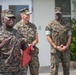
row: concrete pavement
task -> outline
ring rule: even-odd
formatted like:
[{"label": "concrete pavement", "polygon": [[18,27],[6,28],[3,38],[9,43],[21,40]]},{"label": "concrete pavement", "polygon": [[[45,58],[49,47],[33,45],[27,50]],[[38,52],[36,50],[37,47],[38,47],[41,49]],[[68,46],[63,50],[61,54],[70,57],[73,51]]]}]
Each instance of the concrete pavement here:
[{"label": "concrete pavement", "polygon": [[[76,75],[76,69],[71,71],[70,70],[70,75]],[[50,75],[50,73],[41,73],[38,75]],[[59,72],[58,75],[63,75],[63,72]]]},{"label": "concrete pavement", "polygon": [[[71,68],[70,71],[70,75],[76,75],[76,69]],[[47,73],[44,69],[42,73],[39,73],[39,75],[50,75],[50,72]],[[58,75],[63,75],[63,72],[61,67],[58,73]],[[30,75],[29,73],[28,75]],[[48,67],[48,69],[49,69],[49,68]]]},{"label": "concrete pavement", "polygon": [[[50,66],[43,66],[45,67],[40,67],[39,71],[39,75],[50,75]],[[76,75],[76,68],[73,68],[71,64],[70,71],[70,75]],[[58,75],[63,75],[63,69],[61,64],[60,62],[59,67]],[[29,72],[28,75],[30,75]]]},{"label": "concrete pavement", "polygon": [[[50,66],[46,67],[45,67],[41,69],[40,67],[40,71],[39,75],[50,75]],[[70,75],[76,75],[76,68],[74,68],[70,67]],[[58,75],[63,75],[63,70],[61,64],[59,67]]]}]

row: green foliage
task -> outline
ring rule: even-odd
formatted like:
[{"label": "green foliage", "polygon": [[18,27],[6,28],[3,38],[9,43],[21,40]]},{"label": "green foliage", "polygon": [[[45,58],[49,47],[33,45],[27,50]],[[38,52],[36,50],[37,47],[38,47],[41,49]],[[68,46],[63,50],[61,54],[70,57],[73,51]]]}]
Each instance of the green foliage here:
[{"label": "green foliage", "polygon": [[70,45],[70,46],[71,54],[70,52],[71,57],[71,61],[76,61],[76,19],[72,19],[70,23],[72,28],[72,41]]}]

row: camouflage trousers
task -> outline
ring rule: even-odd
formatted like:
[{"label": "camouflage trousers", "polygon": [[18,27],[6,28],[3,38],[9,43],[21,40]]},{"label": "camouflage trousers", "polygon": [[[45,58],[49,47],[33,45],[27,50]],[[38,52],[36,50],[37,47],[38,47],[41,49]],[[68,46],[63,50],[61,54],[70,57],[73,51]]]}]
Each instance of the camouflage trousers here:
[{"label": "camouflage trousers", "polygon": [[63,75],[69,75],[70,63],[70,50],[66,50],[65,52],[61,52],[57,51],[55,53],[51,53],[51,61],[50,59],[51,63],[50,70],[50,75],[58,75],[58,68],[60,60],[61,60],[63,69]]},{"label": "camouflage trousers", "polygon": [[39,75],[39,62],[38,53],[35,53],[31,55],[31,59],[29,63],[24,67],[24,71],[28,72],[26,71],[28,71],[28,67],[29,67],[30,75]]},{"label": "camouflage trousers", "polygon": [[24,74],[21,70],[17,72],[1,72],[0,75],[26,75],[26,73]]}]

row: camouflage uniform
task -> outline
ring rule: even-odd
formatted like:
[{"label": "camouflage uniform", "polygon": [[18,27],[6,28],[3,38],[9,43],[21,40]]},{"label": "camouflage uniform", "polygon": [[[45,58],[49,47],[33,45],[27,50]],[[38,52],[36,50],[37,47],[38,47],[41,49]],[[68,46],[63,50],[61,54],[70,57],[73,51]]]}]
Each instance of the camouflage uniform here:
[{"label": "camouflage uniform", "polygon": [[[51,21],[46,27],[46,31],[51,31],[51,37],[56,46],[62,45],[60,44],[66,45],[67,39],[68,41],[68,31],[70,31],[70,26],[65,23],[66,22],[61,21],[60,23],[54,20],[55,21]],[[61,59],[63,68],[63,71],[64,75],[69,75],[69,70],[70,66],[69,68],[70,64],[70,51],[68,47],[64,52],[60,52],[57,50],[55,50],[52,46],[51,48],[51,54],[50,52],[51,56],[51,60],[49,61],[51,61],[50,74],[51,75],[58,75],[58,67],[60,59]]]},{"label": "camouflage uniform", "polygon": [[[20,34],[14,29],[13,29],[10,31],[2,29],[2,26],[0,29],[0,43],[1,43],[3,38],[5,37],[8,38],[12,36],[12,38],[9,44],[5,47],[0,50],[0,73],[2,73],[2,75],[12,75],[12,73],[15,75],[14,73],[16,73],[16,75],[23,75],[21,72],[21,64],[20,66],[21,62],[21,59],[20,61],[21,55],[21,53],[20,46],[21,48],[20,44],[21,46],[20,42],[23,40],[21,40],[22,38]],[[6,72],[6,73],[5,74],[5,72]]]},{"label": "camouflage uniform", "polygon": [[[4,38],[7,39],[10,37],[12,37],[9,42],[10,43],[6,45],[8,46],[4,46],[4,47],[0,49],[0,75],[26,75],[22,72],[21,63],[21,52],[22,38],[21,34],[15,29],[11,28],[12,29],[6,29],[5,30],[4,25],[2,25],[2,27],[0,29],[0,44],[4,41],[2,41]],[[6,16],[7,19],[10,19],[7,17],[14,18],[16,17],[13,15],[11,10],[5,9],[7,10],[3,10],[1,14],[1,18],[3,18],[4,16],[4,20]],[[2,19],[2,24],[4,23]]]},{"label": "camouflage uniform", "polygon": [[[21,32],[22,35],[23,33],[22,37],[23,35],[23,38],[25,41],[26,42],[29,44],[31,44],[35,39],[35,34],[37,34],[37,29],[35,25],[29,22],[27,25],[23,24],[21,21],[19,22],[15,25],[15,28]],[[31,57],[31,61],[28,63],[30,70],[30,74],[33,75],[38,75],[39,73],[39,61],[38,56],[39,50],[35,45],[35,50],[30,53],[32,54],[30,54],[32,58]],[[25,65],[25,67],[26,67],[26,66]],[[25,70],[25,69],[24,68],[24,70]]]}]

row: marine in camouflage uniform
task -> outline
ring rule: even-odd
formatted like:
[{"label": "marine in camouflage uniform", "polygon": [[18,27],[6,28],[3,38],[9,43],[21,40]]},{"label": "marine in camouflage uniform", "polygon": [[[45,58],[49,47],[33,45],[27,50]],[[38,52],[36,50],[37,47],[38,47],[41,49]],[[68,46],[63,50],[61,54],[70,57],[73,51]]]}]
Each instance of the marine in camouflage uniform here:
[{"label": "marine in camouflage uniform", "polygon": [[0,75],[25,75],[22,71],[21,62],[21,58],[20,60],[21,56],[21,49],[25,49],[26,48],[26,44],[23,40],[22,42],[22,37],[20,33],[15,29],[11,28],[13,27],[13,22],[14,24],[15,17],[12,13],[12,11],[7,9],[8,10],[3,10],[1,14],[2,23],[2,27],[0,29]]},{"label": "marine in camouflage uniform", "polygon": [[61,60],[63,68],[63,75],[69,75],[70,63],[70,52],[69,47],[71,40],[71,27],[69,26],[70,25],[61,20],[62,14],[60,7],[57,7],[55,11],[55,20],[48,22],[50,23],[46,26],[45,31],[46,29],[46,35],[47,39],[49,42],[51,46],[51,53],[50,51],[51,57],[51,61],[50,59],[51,63],[50,70],[50,75],[58,75],[58,71],[59,61]]},{"label": "marine in camouflage uniform", "polygon": [[[36,26],[30,22],[29,23],[29,18],[28,21],[26,21],[27,19],[30,15],[31,14],[27,8],[24,8],[20,10],[21,16],[22,17],[21,21],[20,21],[13,27],[16,28],[18,31],[19,29],[19,33],[20,31],[22,35],[24,40],[26,41],[24,42],[28,42],[26,43],[34,45],[34,51],[33,49],[30,53],[31,57],[31,61],[27,64],[27,66],[24,67],[24,71],[28,69],[28,65],[29,66],[30,70],[29,68],[30,72],[30,75],[38,75],[39,73],[39,60],[38,56],[39,50],[36,46],[36,45],[38,42],[38,35]],[[22,21],[24,20],[24,24]],[[24,17],[25,17],[26,18],[24,18]],[[36,41],[37,41],[37,42],[36,43]]]}]

